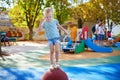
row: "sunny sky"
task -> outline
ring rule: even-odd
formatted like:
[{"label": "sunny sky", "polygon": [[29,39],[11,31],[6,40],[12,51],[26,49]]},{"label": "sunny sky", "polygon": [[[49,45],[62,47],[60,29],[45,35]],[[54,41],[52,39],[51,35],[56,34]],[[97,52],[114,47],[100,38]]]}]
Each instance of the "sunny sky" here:
[{"label": "sunny sky", "polygon": [[[10,6],[6,3],[4,2],[6,1],[2,1],[0,0],[0,7],[6,7],[7,8],[12,7],[13,4],[10,5]],[[90,0],[78,0],[78,3],[82,1],[84,2],[88,2]],[[71,3],[73,3],[74,0],[67,0]],[[75,5],[74,3],[73,6]],[[11,0],[11,1],[12,1],[13,0]]]}]

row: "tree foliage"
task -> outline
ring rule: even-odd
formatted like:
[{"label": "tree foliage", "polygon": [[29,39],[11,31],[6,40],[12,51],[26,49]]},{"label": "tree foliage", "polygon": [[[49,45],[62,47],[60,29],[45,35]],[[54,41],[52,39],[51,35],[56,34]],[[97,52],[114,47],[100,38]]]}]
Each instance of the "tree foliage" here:
[{"label": "tree foliage", "polygon": [[18,2],[16,6],[14,6],[14,8],[10,10],[10,14],[9,12],[10,17],[14,20],[12,20],[15,26],[27,26],[29,30],[29,39],[32,40],[33,29],[38,21],[37,20],[40,15],[43,11],[44,8],[49,6],[53,7],[55,12],[55,17],[61,22],[59,23],[63,23],[66,19],[67,21],[68,12],[68,8],[67,8],[69,4],[67,1],[68,0],[61,0],[63,1],[54,0],[56,1],[52,0],[45,0],[47,1],[41,0],[18,0]]},{"label": "tree foliage", "polygon": [[16,0],[0,0],[0,6],[6,8],[10,8],[18,1]]},{"label": "tree foliage", "polygon": [[15,5],[14,7],[10,9],[8,14],[11,19],[11,21],[15,27],[26,27],[27,25],[25,19],[26,21],[24,14],[24,13],[21,7],[18,6],[20,5]]},{"label": "tree foliage", "polygon": [[[86,2],[86,3],[79,4],[77,6],[72,8],[71,16],[73,16],[75,19],[79,19],[80,18],[82,20],[82,22],[94,22],[96,20],[96,18],[104,18],[105,16],[103,15],[103,10],[100,8],[101,7],[95,4],[95,2]],[[103,15],[103,16],[102,15]],[[102,17],[101,17],[102,16]]]},{"label": "tree foliage", "polygon": [[110,19],[115,22],[120,23],[120,9],[119,4],[120,6],[120,1],[118,0],[91,0],[88,2],[84,3],[80,3],[77,5],[72,7],[71,12],[71,16],[75,18],[76,19],[80,19],[78,18],[82,19],[83,22],[89,21],[92,22],[96,20],[96,18],[98,18],[102,20],[104,20],[109,17],[109,19]]},{"label": "tree foliage", "polygon": [[36,20],[42,9],[43,4],[44,6],[44,1],[42,0],[18,0],[18,4],[22,9],[24,14],[25,20],[27,24],[27,26],[29,30],[29,40],[32,40],[33,32],[33,28],[35,24]]},{"label": "tree foliage", "polygon": [[104,10],[104,14],[106,14],[106,16],[114,22],[118,23],[119,25],[120,23],[120,0],[98,0],[98,3],[102,5]]},{"label": "tree foliage", "polygon": [[[11,18],[15,19],[17,20],[13,20],[15,26],[26,26],[28,27],[30,32],[29,31],[30,38],[28,39],[32,40],[33,28],[36,24],[36,22],[38,18],[42,12],[42,11],[45,7],[49,7],[49,6],[53,8],[55,12],[54,16],[58,19],[60,23],[64,23],[67,19],[68,21],[68,17],[70,14],[70,17],[75,19],[77,21],[81,22],[81,24],[85,22],[93,22],[98,18],[102,20],[106,20],[104,19],[108,18],[114,22],[119,23],[120,23],[120,9],[119,4],[120,6],[120,1],[118,0],[89,0],[89,2],[82,2],[85,0],[70,0],[74,3],[70,3],[70,1],[68,0],[18,0],[18,1],[14,7],[14,8],[10,10]],[[7,1],[13,1],[11,0],[4,0]],[[14,1],[16,0],[12,0]]]},{"label": "tree foliage", "polygon": [[66,21],[68,17],[69,12],[70,8],[69,10],[70,2],[69,4],[68,0],[46,0],[46,7],[50,7],[49,6],[54,8],[55,13],[55,17],[59,20],[60,23],[64,23],[64,21]]}]

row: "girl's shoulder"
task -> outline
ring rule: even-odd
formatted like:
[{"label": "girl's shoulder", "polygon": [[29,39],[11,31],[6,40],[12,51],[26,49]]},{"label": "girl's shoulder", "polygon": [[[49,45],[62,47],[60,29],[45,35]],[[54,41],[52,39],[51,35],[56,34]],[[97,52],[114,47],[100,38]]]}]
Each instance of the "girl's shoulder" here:
[{"label": "girl's shoulder", "polygon": [[46,21],[44,21],[43,20],[42,25],[45,25]]},{"label": "girl's shoulder", "polygon": [[59,21],[57,19],[53,19],[53,21]]},{"label": "girl's shoulder", "polygon": [[59,22],[57,19],[53,19],[53,23],[54,22],[58,24]]}]

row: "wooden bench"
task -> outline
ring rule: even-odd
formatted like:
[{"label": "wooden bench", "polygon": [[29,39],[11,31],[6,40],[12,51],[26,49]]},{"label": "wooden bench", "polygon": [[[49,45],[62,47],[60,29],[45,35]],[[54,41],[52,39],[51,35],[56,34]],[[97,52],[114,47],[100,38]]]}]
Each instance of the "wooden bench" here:
[{"label": "wooden bench", "polygon": [[[13,44],[16,43],[17,38],[22,37],[22,33],[18,31],[11,31],[3,32],[4,31],[0,32],[1,36],[1,42],[3,42],[6,47],[6,45],[10,45],[9,41],[10,42],[13,42]],[[9,44],[6,44],[7,43]]]}]

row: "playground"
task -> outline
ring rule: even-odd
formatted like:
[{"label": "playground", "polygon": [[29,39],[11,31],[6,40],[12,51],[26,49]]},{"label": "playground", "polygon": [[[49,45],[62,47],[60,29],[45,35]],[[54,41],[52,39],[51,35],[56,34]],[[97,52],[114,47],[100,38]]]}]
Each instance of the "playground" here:
[{"label": "playground", "polygon": [[[42,77],[46,70],[47,71],[49,68],[49,49],[47,45],[47,42],[33,42],[27,41],[25,42],[17,42],[17,45],[4,47],[1,48],[6,51],[11,55],[9,56],[4,56],[4,57],[6,61],[3,61],[1,58],[0,65],[0,80],[41,80]],[[83,52],[79,54],[63,53],[65,52],[61,51],[60,58],[60,64],[61,68],[67,75],[69,79],[70,80],[80,80],[78,79],[85,80],[94,80],[92,79],[99,80],[119,80],[120,68],[120,48],[118,47],[114,47],[112,53],[106,53],[94,52],[90,50],[86,50]]]},{"label": "playground", "polygon": [[[88,33],[89,31],[87,26],[84,26],[80,32],[78,34],[76,28],[72,29],[70,34],[63,37],[61,42],[60,59],[60,69],[56,70],[54,70],[58,72],[53,72],[49,70],[50,61],[49,58],[50,55],[49,52],[48,42],[46,41],[18,41],[14,43],[17,43],[10,46],[3,46],[1,47],[3,52],[5,51],[7,55],[6,56],[4,52],[3,58],[4,56],[5,62],[2,58],[2,56],[1,55],[0,67],[0,71],[3,73],[0,73],[0,80],[46,80],[48,79],[44,79],[45,72],[47,72],[46,75],[48,75],[52,74],[51,77],[52,75],[54,80],[54,75],[58,76],[57,73],[60,75],[65,75],[65,73],[68,79],[69,80],[80,80],[78,79],[85,80],[94,80],[92,79],[99,80],[119,80],[120,68],[119,69],[120,63],[120,52],[119,41],[119,37],[114,40],[115,41],[114,44],[116,46],[100,46],[94,43],[93,40],[94,39],[91,39]],[[81,38],[79,41],[77,40],[80,36]],[[67,41],[66,40],[65,42],[66,38],[70,38]],[[47,78],[49,79],[52,78],[52,77]],[[64,76],[60,77],[62,78]],[[56,77],[57,79],[59,78],[57,77]]]},{"label": "playground", "polygon": [[[65,75],[65,73],[68,79],[69,80],[80,80],[78,79],[85,80],[94,80],[92,79],[99,80],[119,80],[120,68],[119,69],[120,63],[120,52],[119,41],[119,37],[113,40],[117,42],[114,42],[115,46],[100,46],[94,43],[92,39],[90,37],[88,33],[88,27],[86,26],[85,25],[79,33],[77,33],[77,28],[72,29],[69,35],[65,35],[62,39],[64,39],[61,41],[60,60],[60,69],[56,70],[54,70],[58,72],[53,72],[49,70],[50,61],[49,60],[49,55],[50,57],[48,43],[47,41],[18,41],[14,43],[17,43],[10,46],[2,46],[3,53],[5,51],[7,55],[4,54],[3,58],[4,56],[5,62],[1,57],[0,66],[0,71],[3,73],[0,73],[0,80],[9,80],[7,79],[14,80],[45,80],[47,79],[43,79],[45,75],[45,72],[47,72],[46,75],[48,75],[52,74],[52,75],[54,80],[54,75],[58,76],[57,73],[59,73],[59,75]],[[80,36],[81,38],[79,41],[77,40]],[[67,41],[66,40],[65,42],[66,38],[70,38]],[[52,77],[48,78],[48,79],[52,78]],[[60,77],[62,78],[64,76]]]},{"label": "playground", "polygon": [[[104,0],[0,0],[0,80],[120,80],[120,17],[119,13],[120,9],[119,4],[120,6],[120,0],[108,0],[110,1]],[[59,53],[60,50],[60,55]]]}]

